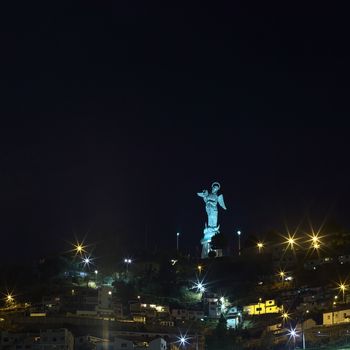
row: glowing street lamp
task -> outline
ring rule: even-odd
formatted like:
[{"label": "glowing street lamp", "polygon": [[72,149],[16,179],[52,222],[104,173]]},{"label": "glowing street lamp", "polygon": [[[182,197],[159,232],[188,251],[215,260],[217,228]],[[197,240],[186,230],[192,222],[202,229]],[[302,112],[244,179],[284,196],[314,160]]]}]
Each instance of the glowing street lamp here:
[{"label": "glowing street lamp", "polygon": [[291,235],[288,232],[288,236],[284,236],[285,239],[284,244],[288,245],[286,247],[286,251],[289,247],[292,250],[294,250],[295,245],[298,245],[297,240],[297,238],[295,238],[295,234]]},{"label": "glowing street lamp", "polygon": [[198,291],[202,293],[205,292],[205,288],[203,284],[201,282],[197,284],[196,287]]},{"label": "glowing street lamp", "polygon": [[92,262],[92,260],[90,256],[84,256],[82,259],[83,266],[85,267],[89,267]]},{"label": "glowing street lamp", "polygon": [[179,344],[180,347],[186,347],[187,344],[189,344],[189,339],[191,338],[187,337],[187,333],[183,334],[180,331],[180,335],[176,338],[179,340],[175,341]]},{"label": "glowing street lamp", "polygon": [[76,241],[75,245],[74,243],[72,244],[73,248],[71,251],[73,251],[75,254],[76,257],[78,255],[81,256],[85,253],[86,253],[86,245],[83,244],[83,242]]},{"label": "glowing street lamp", "polygon": [[296,327],[294,328],[290,328],[288,332],[289,337],[289,341],[291,339],[293,339],[294,348],[295,350],[296,338],[296,337],[300,336],[299,335],[296,329]]},{"label": "glowing street lamp", "polygon": [[238,245],[239,257],[241,254],[241,244],[240,240],[241,232],[240,230],[237,231],[238,239]]},{"label": "glowing street lamp", "polygon": [[344,304],[345,301],[345,292],[347,289],[347,285],[343,283],[339,283],[338,287],[339,289],[342,293],[342,298]]},{"label": "glowing street lamp", "polygon": [[197,268],[200,275],[202,271],[202,266],[200,265],[197,266]]},{"label": "glowing street lamp", "polygon": [[285,276],[285,272],[284,271],[280,271],[279,273],[279,277],[280,276],[282,281],[283,281]]},{"label": "glowing street lamp", "polygon": [[278,273],[278,275],[281,279],[282,284],[282,288],[284,286],[284,282],[286,277],[286,273],[282,270],[281,269]]},{"label": "glowing street lamp", "polygon": [[258,242],[257,245],[257,247],[260,255],[262,248],[263,250],[264,246],[263,242]]},{"label": "glowing street lamp", "polygon": [[284,312],[281,317],[282,317],[282,320],[284,324],[289,318],[290,317],[288,313],[286,312]]},{"label": "glowing street lamp", "polygon": [[290,314],[287,313],[289,312],[283,312],[281,316],[282,318],[282,325],[285,325],[290,318]]},{"label": "glowing street lamp", "polygon": [[124,261],[125,265],[126,263],[126,268],[128,274],[128,269],[130,264],[132,263],[132,259],[128,258],[125,258]]},{"label": "glowing street lamp", "polygon": [[180,234],[178,231],[176,235],[177,239],[177,251],[179,251],[179,238]]},{"label": "glowing street lamp", "polygon": [[320,238],[318,234],[312,233],[312,235],[308,235],[311,237],[311,247],[316,250],[317,250],[321,247],[321,243]]},{"label": "glowing street lamp", "polygon": [[12,294],[10,293],[8,293],[5,298],[5,302],[8,304],[13,304],[14,302],[14,298]]},{"label": "glowing street lamp", "polygon": [[203,280],[199,281],[198,279],[194,284],[192,288],[197,290],[197,292],[202,293],[204,293],[206,290],[205,285],[206,285]]},{"label": "glowing street lamp", "polygon": [[293,248],[295,243],[295,239],[293,237],[289,237],[291,238],[288,238],[287,242],[291,247],[292,250]]}]

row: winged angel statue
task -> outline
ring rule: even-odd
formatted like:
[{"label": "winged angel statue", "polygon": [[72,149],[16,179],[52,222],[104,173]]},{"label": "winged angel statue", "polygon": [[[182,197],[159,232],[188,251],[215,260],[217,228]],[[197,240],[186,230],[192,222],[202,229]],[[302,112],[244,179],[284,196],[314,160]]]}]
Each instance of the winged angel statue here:
[{"label": "winged angel statue", "polygon": [[206,210],[208,218],[208,221],[204,230],[204,237],[201,241],[203,246],[202,253],[202,257],[207,257],[208,252],[210,248],[210,242],[212,237],[219,232],[218,217],[218,212],[217,203],[226,211],[226,205],[225,207],[224,199],[222,194],[218,195],[218,190],[219,192],[221,185],[217,182],[213,182],[211,193],[208,192],[208,190],[204,190],[196,194],[201,197],[202,197],[206,205]]}]

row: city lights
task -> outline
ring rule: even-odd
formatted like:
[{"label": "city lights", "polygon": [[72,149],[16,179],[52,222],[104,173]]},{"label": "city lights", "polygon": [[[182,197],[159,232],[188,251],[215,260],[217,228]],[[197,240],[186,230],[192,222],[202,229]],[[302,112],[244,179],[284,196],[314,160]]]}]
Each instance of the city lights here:
[{"label": "city lights", "polygon": [[282,237],[286,240],[282,243],[286,244],[286,250],[290,248],[292,250],[294,250],[296,248],[294,247],[298,245],[297,240],[299,239],[295,237],[295,233],[291,235],[292,234],[288,233],[288,236],[284,236]]},{"label": "city lights", "polygon": [[204,292],[205,290],[205,289],[202,283],[198,283],[196,286],[197,290],[200,292]]},{"label": "city lights", "polygon": [[12,294],[10,293],[8,293],[5,298],[6,303],[8,304],[12,304],[14,302],[14,298]]},{"label": "city lights", "polygon": [[240,257],[241,254],[241,231],[239,230],[237,231],[238,239],[238,253]]},{"label": "city lights", "polygon": [[288,246],[289,244],[292,250],[293,248],[295,243],[295,239],[293,237],[289,237],[287,240]]},{"label": "city lights", "polygon": [[222,295],[219,299],[220,303],[220,309],[222,313],[226,312],[229,305],[228,299],[223,296]]},{"label": "city lights", "polygon": [[259,253],[261,253],[261,251],[264,247],[264,243],[263,242],[259,242],[258,241],[257,246]]},{"label": "city lights", "polygon": [[197,267],[199,274],[202,272],[202,267],[203,266],[199,265]]},{"label": "city lights", "polygon": [[288,330],[289,340],[289,342],[292,338],[293,341],[294,347],[295,349],[296,337],[300,336],[299,335],[297,329],[296,331],[296,326],[295,328],[291,328]]},{"label": "city lights", "polygon": [[338,288],[339,290],[342,294],[342,300],[344,304],[345,301],[345,292],[348,288],[348,284],[347,286],[344,282],[340,282],[339,284],[338,282]]},{"label": "city lights", "polygon": [[78,244],[75,249],[76,249],[77,253],[80,253],[80,255],[83,251],[83,246],[80,244]]},{"label": "city lights", "polygon": [[180,335],[176,338],[179,339],[175,342],[177,343],[181,346],[179,347],[185,347],[188,343],[189,345],[189,339],[191,338],[187,337],[187,332],[184,334],[183,335],[180,331]]},{"label": "city lights", "polygon": [[85,255],[82,259],[83,266],[86,267],[90,267],[91,263],[92,265],[92,260],[91,256],[87,256]]},{"label": "city lights", "polygon": [[75,241],[77,242],[72,244],[73,248],[71,251],[73,251],[75,254],[76,257],[78,255],[81,256],[85,253],[86,253],[86,245],[84,245],[84,241],[80,242],[77,240]]},{"label": "city lights", "polygon": [[295,338],[299,336],[297,329],[296,331],[296,326],[295,328],[290,328],[288,331],[289,339],[293,338],[294,341],[295,339]]},{"label": "city lights", "polygon": [[197,280],[197,282],[195,282],[193,287],[192,288],[197,290],[197,292],[202,293],[204,293],[206,291],[205,284],[202,279],[202,281]]},{"label": "city lights", "polygon": [[311,243],[310,249],[317,250],[321,248],[321,243],[322,245],[321,239],[321,235],[320,237],[318,233],[311,232],[313,233],[311,235],[307,235],[311,238],[307,241]]},{"label": "city lights", "polygon": [[286,322],[290,317],[290,315],[286,312],[285,312],[281,315],[283,322]]},{"label": "city lights", "polygon": [[126,271],[128,274],[129,266],[132,262],[132,259],[128,258],[124,258],[124,262],[126,265]]}]

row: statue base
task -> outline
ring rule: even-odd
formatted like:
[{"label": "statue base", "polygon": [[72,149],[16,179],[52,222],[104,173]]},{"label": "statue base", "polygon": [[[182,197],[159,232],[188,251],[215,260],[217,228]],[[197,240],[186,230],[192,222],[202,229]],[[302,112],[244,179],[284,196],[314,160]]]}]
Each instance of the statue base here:
[{"label": "statue base", "polygon": [[[201,258],[204,259],[204,258],[208,258],[208,253],[209,253],[211,249],[210,245],[212,237],[218,233],[219,233],[219,226],[215,227],[206,227],[203,232],[204,234],[204,236],[202,240],[201,239],[202,249]],[[222,251],[220,250],[221,252],[216,251],[217,255],[218,256],[222,256]]]}]

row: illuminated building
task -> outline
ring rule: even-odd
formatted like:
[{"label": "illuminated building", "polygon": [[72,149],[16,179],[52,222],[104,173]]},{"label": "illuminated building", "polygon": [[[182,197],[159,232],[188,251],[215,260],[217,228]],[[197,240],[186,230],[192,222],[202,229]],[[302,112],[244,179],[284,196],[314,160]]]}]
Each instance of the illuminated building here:
[{"label": "illuminated building", "polygon": [[323,313],[323,325],[331,325],[343,323],[349,323],[350,321],[350,309],[344,309],[340,310]]},{"label": "illuminated building", "polygon": [[275,313],[280,313],[282,310],[282,308],[278,307],[275,302],[275,300],[267,300],[264,302],[260,301],[256,304],[251,304],[243,307],[243,312],[248,314],[249,315],[257,315]]},{"label": "illuminated building", "polygon": [[231,307],[228,311],[225,317],[226,317],[227,326],[228,330],[229,328],[233,328],[233,329],[237,328],[239,324],[242,320],[242,315],[240,311],[239,311],[237,307]]}]

